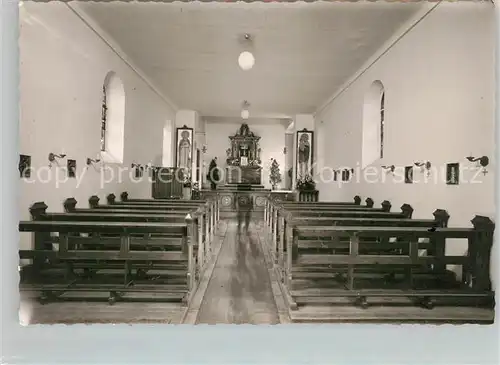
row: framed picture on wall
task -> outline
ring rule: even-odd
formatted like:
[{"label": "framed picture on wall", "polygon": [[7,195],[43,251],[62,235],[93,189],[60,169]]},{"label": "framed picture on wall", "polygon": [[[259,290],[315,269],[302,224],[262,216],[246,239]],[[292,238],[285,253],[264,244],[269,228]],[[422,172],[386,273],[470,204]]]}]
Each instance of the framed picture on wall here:
[{"label": "framed picture on wall", "polygon": [[407,184],[412,184],[413,182],[413,166],[406,166],[404,170],[405,182]]},{"label": "framed picture on wall", "polygon": [[197,149],[196,152],[196,181],[200,182],[200,178],[201,162],[201,156],[200,149]]},{"label": "framed picture on wall", "polygon": [[297,131],[296,148],[297,153],[296,158],[296,179],[299,180],[306,178],[307,176],[312,177],[313,173],[313,166],[314,136],[314,132],[306,130],[305,128],[300,131]]},{"label": "framed picture on wall", "polygon": [[447,163],[446,176],[446,183],[449,185],[458,185],[459,183],[459,173],[460,175],[459,168],[459,163],[449,163],[448,165]]},{"label": "framed picture on wall", "polygon": [[189,128],[185,125],[182,127],[176,129],[176,167],[181,168],[185,170],[191,171],[193,158],[193,128]]},{"label": "framed picture on wall", "polygon": [[71,178],[75,178],[76,176],[76,160],[72,159],[68,159],[67,162],[67,169],[68,177]]},{"label": "framed picture on wall", "polygon": [[30,178],[31,176],[31,156],[21,154],[20,156],[19,163],[19,167],[20,177],[23,178]]}]

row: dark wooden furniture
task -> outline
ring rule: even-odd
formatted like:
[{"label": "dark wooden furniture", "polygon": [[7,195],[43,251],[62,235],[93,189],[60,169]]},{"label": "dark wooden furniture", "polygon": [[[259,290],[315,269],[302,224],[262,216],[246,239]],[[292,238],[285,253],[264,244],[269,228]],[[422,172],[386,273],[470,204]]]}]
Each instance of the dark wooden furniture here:
[{"label": "dark wooden furniture", "polygon": [[317,190],[299,190],[298,195],[298,200],[301,202],[318,202],[319,200],[319,191]]},{"label": "dark wooden furniture", "polygon": [[[288,225],[287,230],[287,240],[288,252],[293,253],[287,256],[285,280],[293,298],[292,307],[299,303],[313,302],[315,295],[307,295],[307,291],[293,291],[293,269],[295,265],[331,265],[344,267],[346,274],[344,287],[331,290],[320,291],[323,303],[327,298],[344,297],[354,297],[360,306],[367,307],[369,297],[406,296],[417,300],[420,304],[430,309],[436,304],[442,304],[492,308],[494,297],[489,276],[489,263],[494,225],[488,218],[476,216],[473,220],[474,228],[439,228],[432,230],[416,227],[349,227]],[[404,281],[396,288],[385,287],[379,283],[375,288],[356,285],[356,270],[364,266],[376,266],[378,270],[387,269],[386,274],[392,273],[394,269],[403,267]],[[339,240],[343,237],[348,238],[348,254],[316,254],[302,253],[302,237],[316,235],[323,237],[326,233],[332,237],[331,247],[335,249],[337,241],[342,248],[346,245]],[[446,265],[462,265],[462,278],[460,282],[448,283],[440,283],[434,287],[422,286],[417,277],[424,268],[426,274],[442,274],[446,269]],[[403,254],[368,254],[361,252],[371,245],[378,245],[381,239],[387,240],[394,237],[400,238],[400,243],[394,243],[392,247],[405,249]],[[466,239],[469,247],[467,256],[445,255],[446,239]],[[429,246],[435,246],[434,254],[421,256],[418,251]],[[366,238],[376,239],[372,242],[360,243]],[[427,239],[423,244],[419,239]],[[373,275],[369,282],[373,285]]]},{"label": "dark wooden furniture", "polygon": [[172,167],[160,167],[155,170],[152,185],[152,196],[154,199],[165,198],[175,198],[179,199],[183,197],[183,187],[182,180],[183,182],[182,170],[178,168]]},{"label": "dark wooden furniture", "polygon": [[[62,221],[21,221],[19,225],[20,232],[34,232],[34,249],[18,251],[21,259],[32,259],[33,263],[30,267],[31,275],[26,275],[31,279],[36,278],[42,282],[21,283],[21,291],[26,284],[31,289],[37,284],[42,293],[41,300],[45,302],[52,299],[60,298],[64,293],[73,292],[87,293],[85,299],[89,300],[88,293],[109,293],[108,302],[112,304],[119,299],[124,299],[133,293],[133,299],[152,300],[153,295],[168,301],[187,302],[196,287],[195,268],[195,260],[193,248],[193,220],[189,218],[183,223],[103,222]],[[162,270],[167,279],[157,282],[143,282],[140,269],[152,266]],[[148,236],[155,233],[179,236],[172,238],[162,238],[152,241]],[[44,281],[43,271],[59,271],[52,280]],[[99,275],[99,270],[118,270],[119,281],[115,275]],[[179,270],[185,278],[178,281],[170,281],[171,275],[179,275]],[[136,275],[131,273],[136,269]]]}]

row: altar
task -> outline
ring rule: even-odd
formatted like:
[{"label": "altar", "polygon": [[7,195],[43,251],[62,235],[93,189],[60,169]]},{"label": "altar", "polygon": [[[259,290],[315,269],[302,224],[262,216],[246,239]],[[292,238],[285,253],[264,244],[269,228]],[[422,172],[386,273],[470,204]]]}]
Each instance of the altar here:
[{"label": "altar", "polygon": [[260,137],[251,132],[247,124],[243,123],[235,135],[229,137],[231,145],[226,151],[227,156],[226,163],[226,184],[242,184],[261,185],[262,181],[262,172],[259,143]]}]

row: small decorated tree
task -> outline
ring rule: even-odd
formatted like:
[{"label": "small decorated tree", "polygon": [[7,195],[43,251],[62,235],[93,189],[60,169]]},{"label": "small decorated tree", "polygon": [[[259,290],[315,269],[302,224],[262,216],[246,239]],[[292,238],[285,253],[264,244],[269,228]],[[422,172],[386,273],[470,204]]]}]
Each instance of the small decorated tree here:
[{"label": "small decorated tree", "polygon": [[278,162],[277,163],[276,159],[272,159],[271,165],[270,168],[269,182],[271,183],[273,191],[274,190],[275,190],[277,186],[282,180]]}]

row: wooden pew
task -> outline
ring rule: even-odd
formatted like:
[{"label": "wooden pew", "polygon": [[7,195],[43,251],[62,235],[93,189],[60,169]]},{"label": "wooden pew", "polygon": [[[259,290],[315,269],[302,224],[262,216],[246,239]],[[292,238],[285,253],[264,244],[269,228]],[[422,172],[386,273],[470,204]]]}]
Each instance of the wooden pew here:
[{"label": "wooden pew", "polygon": [[[208,202],[212,205],[213,203],[213,208],[211,207],[214,221],[217,222],[220,220],[220,205],[218,193],[213,199],[203,200],[193,200],[171,199],[129,199],[127,191],[120,194],[121,202],[127,204],[133,203],[132,204],[155,203],[159,203],[188,204],[194,204],[202,202]],[[108,204],[112,204],[108,198]],[[114,194],[113,196],[113,202],[115,201]]]},{"label": "wooden pew", "polygon": [[[276,242],[277,242],[277,262],[280,269],[283,269],[285,251],[286,247],[286,227],[290,224],[305,226],[355,226],[368,227],[372,226],[393,227],[424,227],[430,229],[447,227],[450,216],[445,210],[438,209],[433,212],[434,219],[389,218],[349,217],[314,217],[304,214],[295,212],[283,211],[280,215]],[[324,247],[329,247],[324,242],[328,237],[322,237],[320,242],[317,235],[314,237],[302,237],[303,241],[309,239],[310,242],[309,247],[312,249],[320,249]],[[410,205],[405,204],[403,210],[411,217],[413,209]],[[392,246],[388,248],[392,251]]]},{"label": "wooden pew", "polygon": [[[42,301],[46,301],[68,292],[109,292],[108,302],[112,304],[119,299],[124,298],[125,294],[146,294],[146,300],[152,300],[159,294],[165,296],[164,300],[188,302],[196,287],[193,246],[194,221],[188,216],[184,223],[166,223],[110,222],[52,221],[21,221],[19,225],[20,232],[33,232],[35,237],[34,250],[19,250],[20,259],[33,259],[33,269],[35,273],[47,266],[52,267],[61,264],[66,265],[66,275],[52,284],[42,284],[39,288],[42,292]],[[131,269],[142,267],[151,262],[163,264],[166,269],[172,268],[185,271],[185,285],[168,285],[149,283],[143,286],[131,277]],[[76,263],[79,267],[92,269],[98,266],[122,266],[123,281],[117,282],[105,276],[98,282],[76,275],[73,268]],[[161,251],[134,250],[133,246],[149,247],[150,242],[141,238],[133,237],[132,234],[148,235],[153,233],[181,233],[181,239],[163,239],[163,242],[155,242],[153,246],[178,246],[177,250]],[[91,247],[116,245],[117,249],[93,249]],[[47,249],[47,243],[58,242],[57,250]],[[114,234],[120,237],[101,239],[100,234]],[[58,233],[58,237],[51,237],[51,233]]]},{"label": "wooden pew", "polygon": [[[99,210],[99,208],[81,209],[76,208],[77,201],[73,198],[69,198],[64,203],[65,212],[69,213],[65,215],[51,214],[51,216],[61,220],[65,219],[70,220],[74,218],[78,220],[95,221],[150,222],[183,222],[188,214],[194,221],[194,249],[197,255],[197,276],[201,274],[205,266],[212,254],[212,233],[216,228],[210,224],[216,224],[210,218],[208,211],[209,207],[205,204],[200,203],[186,212],[186,210],[176,210],[163,212],[138,209],[117,210],[109,209]],[[97,206],[96,201],[97,197],[93,196],[88,200],[91,200],[90,206]]]},{"label": "wooden pew", "polygon": [[315,203],[293,202],[284,202],[276,200],[272,200],[268,199],[267,204],[268,208],[268,212],[265,218],[266,228],[269,235],[275,235],[278,229],[277,225],[278,219],[278,212],[283,208],[301,211],[314,212],[319,215],[322,212],[330,210],[362,211],[379,212],[390,212],[390,203],[385,205],[386,201],[383,202],[381,208],[373,208],[374,203],[371,198],[366,198],[366,205],[360,205],[361,199],[359,196],[354,196],[354,203],[346,202],[319,202]]},{"label": "wooden pew", "polygon": [[[474,228],[440,228],[430,229],[423,227],[380,227],[314,226],[291,222],[287,227],[287,249],[289,253],[285,267],[285,284],[291,309],[297,309],[297,305],[318,303],[334,304],[341,298],[355,298],[355,304],[366,309],[369,299],[378,298],[409,298],[426,308],[431,309],[437,304],[446,305],[492,308],[494,295],[491,290],[489,271],[490,254],[493,241],[494,223],[486,217],[476,216],[472,221]],[[333,289],[314,288],[299,290],[293,290],[294,268],[301,265],[309,266],[320,265],[342,266],[347,274],[345,286]],[[393,288],[382,285],[375,280],[375,286],[358,288],[355,284],[355,272],[361,267],[380,267],[383,266],[405,266],[405,281],[403,286]],[[446,265],[462,265],[462,280],[453,286],[427,288],[418,286],[418,269],[424,267],[438,276],[446,269]],[[340,238],[348,238],[349,253],[344,255],[334,254],[317,254],[301,253],[302,237],[312,235],[323,237],[328,234],[335,239],[329,242],[339,242],[340,247],[345,245]],[[393,237],[402,238],[401,245],[406,245],[405,254],[394,255],[374,254],[363,254],[360,250],[371,243],[359,243],[366,237],[377,241],[386,240]],[[466,239],[468,243],[468,252],[466,256],[449,256],[445,254],[446,239]],[[432,255],[419,256],[419,248],[435,245]],[[421,243],[418,239],[426,239],[429,243]]]},{"label": "wooden pew", "polygon": [[[354,197],[353,202],[317,202],[313,203],[309,202],[287,202],[289,201],[284,202],[278,198],[273,198],[270,193],[265,202],[264,219],[268,227],[272,226],[271,225],[271,221],[275,213],[274,209],[283,204],[290,204],[306,208],[309,207],[315,207],[324,206],[328,207],[333,206],[358,207],[361,207],[361,197],[357,196]],[[373,207],[373,201],[370,197],[366,201],[367,205],[365,206],[370,208]]]},{"label": "wooden pew", "polygon": [[[140,204],[107,205],[100,205],[98,196],[91,196],[89,199],[89,207],[94,210],[95,213],[103,213],[101,214],[113,213],[117,214],[122,213],[136,213],[139,211],[144,214],[163,214],[167,213],[186,214],[190,213],[191,215],[195,216],[196,212],[203,203],[192,203],[192,205],[172,204],[167,203],[159,204],[150,204],[145,202]],[[209,235],[208,242],[213,242],[217,225],[216,216],[213,202],[206,202],[204,211],[205,219],[204,228],[205,226],[205,234]],[[114,200],[114,195],[110,194],[107,198],[108,202]],[[73,212],[80,212],[81,210],[74,208]]]},{"label": "wooden pew", "polygon": [[[319,211],[312,209],[300,209],[294,206],[287,205],[286,208],[282,205],[276,205],[271,223],[271,228],[269,229],[270,235],[271,250],[276,263],[277,257],[277,247],[278,243],[283,236],[279,234],[281,226],[285,226],[286,223],[284,218],[287,214],[292,213],[296,216],[339,218],[355,218],[378,219],[410,219],[413,213],[413,208],[407,204],[402,204],[400,213],[390,212],[391,204],[388,200],[382,203],[382,211],[375,208],[363,208],[360,210],[353,210],[348,206],[333,206],[330,208]],[[367,200],[373,206],[371,199],[369,197]]]},{"label": "wooden pew", "polygon": [[[192,239],[193,243],[193,248],[197,257],[196,262],[196,277],[200,277],[211,255],[211,251],[210,242],[206,240],[209,236],[204,233],[204,225],[202,215],[197,212],[195,215],[170,213],[164,214],[143,214],[139,211],[136,213],[94,213],[92,209],[75,211],[76,200],[72,197],[63,202],[67,213],[46,213],[47,206],[42,202],[36,203],[29,209],[33,220],[50,221],[69,221],[92,222],[141,222],[182,223],[189,217],[193,219],[194,225],[193,235]],[[167,238],[164,233],[160,236],[153,234],[143,237],[145,241],[149,239],[151,244],[158,242],[158,238]],[[180,233],[169,233],[170,238],[179,237]],[[101,234],[101,238],[109,237],[109,235],[103,236]],[[147,270],[141,271],[145,275]],[[134,234],[131,236],[138,236]]]},{"label": "wooden pew", "polygon": [[[195,208],[203,204],[205,205],[207,222],[206,222],[210,236],[210,242],[214,239],[219,220],[219,201],[218,197],[206,200],[193,200],[171,199],[128,199],[128,192],[121,192],[121,202],[116,202],[116,198],[114,194],[107,195],[107,199],[108,205],[117,205],[133,209],[133,206],[138,206],[139,210],[143,205],[150,205],[162,209],[162,207],[166,206],[170,209],[175,206],[177,210],[185,209],[188,207],[193,207]],[[93,205],[89,200],[89,204]],[[107,209],[114,209],[112,208],[104,208]]]}]

